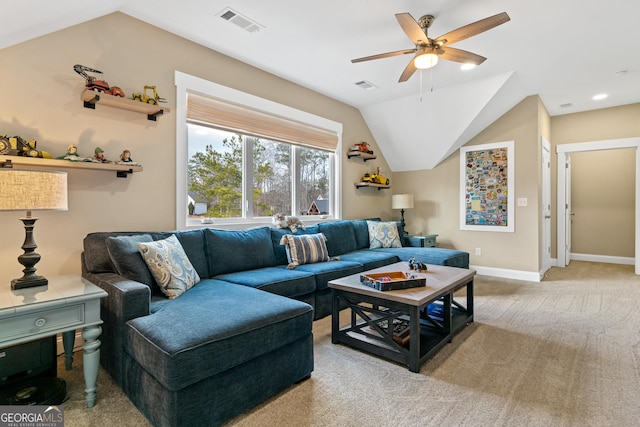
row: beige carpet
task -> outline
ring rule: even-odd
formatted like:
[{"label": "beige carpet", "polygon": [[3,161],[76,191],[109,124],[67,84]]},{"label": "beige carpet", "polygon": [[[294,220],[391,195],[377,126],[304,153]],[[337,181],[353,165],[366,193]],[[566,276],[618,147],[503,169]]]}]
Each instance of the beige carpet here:
[{"label": "beige carpet", "polygon": [[[640,279],[634,275],[632,266],[579,262],[574,261],[566,269],[552,268],[543,282],[535,283],[476,276],[475,322],[422,367],[420,373],[412,373],[403,367],[330,342],[330,318],[315,322],[315,369],[311,378],[287,390],[260,406],[230,422],[234,426],[626,426],[640,424],[640,309]],[[104,370],[100,372],[97,405],[92,409],[85,408],[81,370],[81,355],[77,354],[74,369],[66,372],[60,359],[59,377],[67,379],[70,399],[65,405],[65,420],[68,427],[83,426],[148,425],[146,421],[114,384]]]}]

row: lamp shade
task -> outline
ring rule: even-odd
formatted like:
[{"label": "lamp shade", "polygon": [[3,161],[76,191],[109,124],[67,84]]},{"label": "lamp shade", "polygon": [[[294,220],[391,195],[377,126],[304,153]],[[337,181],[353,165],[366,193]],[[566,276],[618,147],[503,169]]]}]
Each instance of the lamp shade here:
[{"label": "lamp shade", "polygon": [[411,209],[414,207],[413,196],[412,194],[397,194],[392,196],[392,209]]},{"label": "lamp shade", "polygon": [[0,169],[0,210],[64,210],[68,210],[67,187],[67,172],[8,169]]}]

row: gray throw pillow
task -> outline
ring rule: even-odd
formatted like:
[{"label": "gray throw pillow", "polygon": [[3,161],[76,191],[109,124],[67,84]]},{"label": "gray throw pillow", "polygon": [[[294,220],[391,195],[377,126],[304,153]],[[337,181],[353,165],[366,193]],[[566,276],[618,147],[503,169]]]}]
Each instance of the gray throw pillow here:
[{"label": "gray throw pillow", "polygon": [[118,274],[130,280],[136,281],[145,284],[153,289],[156,282],[141,255],[137,244],[143,242],[152,242],[154,238],[149,234],[141,234],[137,235],[108,237],[106,240],[107,249],[109,253],[111,260]]}]

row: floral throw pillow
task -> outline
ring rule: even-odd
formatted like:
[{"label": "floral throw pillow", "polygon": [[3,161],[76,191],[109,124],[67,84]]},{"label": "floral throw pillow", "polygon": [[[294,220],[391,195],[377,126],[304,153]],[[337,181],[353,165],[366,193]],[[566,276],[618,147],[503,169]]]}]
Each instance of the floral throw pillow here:
[{"label": "floral throw pillow", "polygon": [[168,298],[173,299],[178,297],[184,293],[200,281],[200,277],[189,260],[183,248],[175,235],[172,235],[166,239],[150,242],[138,242],[138,248],[144,260],[161,290]]},{"label": "floral throw pillow", "polygon": [[314,263],[318,262],[329,261],[328,251],[326,244],[326,236],[322,233],[315,233],[317,234],[297,235],[286,234],[280,239],[280,244],[285,246],[287,257],[289,263],[287,269],[295,269],[298,265]]},{"label": "floral throw pillow", "polygon": [[367,221],[369,236],[369,246],[371,249],[378,248],[397,248],[402,247],[401,241],[398,232],[397,224],[394,222]]}]

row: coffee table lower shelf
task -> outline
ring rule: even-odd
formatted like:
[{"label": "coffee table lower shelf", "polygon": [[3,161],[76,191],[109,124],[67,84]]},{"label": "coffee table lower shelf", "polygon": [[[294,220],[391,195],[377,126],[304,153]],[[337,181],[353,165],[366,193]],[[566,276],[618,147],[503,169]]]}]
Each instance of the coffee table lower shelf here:
[{"label": "coffee table lower shelf", "polygon": [[[383,292],[364,287],[352,276],[328,282],[332,292],[332,343],[345,345],[406,366],[413,372],[419,372],[421,364],[433,356],[474,320],[473,313],[473,271],[437,266],[431,267],[427,282],[430,286],[416,290],[404,290]],[[400,321],[405,322],[399,336],[394,336],[393,328],[386,327]],[[442,307],[437,319],[428,309],[429,305],[437,302]],[[348,310],[350,319],[346,325],[340,323],[340,309]],[[465,289],[465,296],[455,296],[456,291]],[[455,298],[464,298],[464,303],[458,302]],[[407,327],[409,331],[407,340],[406,331]]]},{"label": "coffee table lower shelf", "polygon": [[458,309],[452,309],[451,332],[447,333],[444,328],[438,328],[423,318],[420,319],[420,331],[419,356],[414,365],[417,369],[411,369],[411,337],[403,344],[373,331],[365,321],[358,321],[355,326],[350,325],[340,328],[338,332],[332,336],[332,342],[336,344],[341,343],[353,348],[381,357],[408,367],[413,371],[418,372],[421,365],[427,360],[431,358],[442,348],[451,341],[453,337],[465,328],[469,323],[473,322],[473,316]]}]

